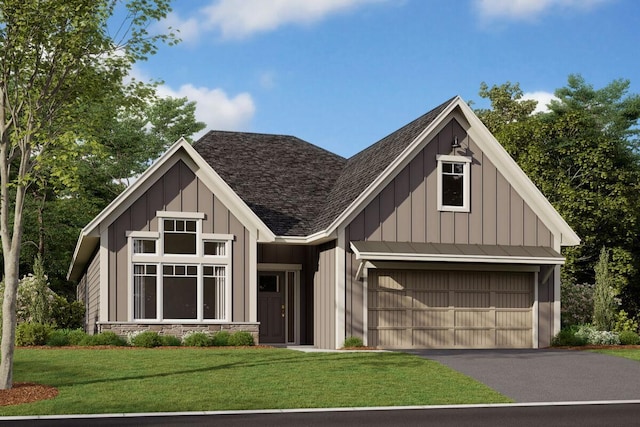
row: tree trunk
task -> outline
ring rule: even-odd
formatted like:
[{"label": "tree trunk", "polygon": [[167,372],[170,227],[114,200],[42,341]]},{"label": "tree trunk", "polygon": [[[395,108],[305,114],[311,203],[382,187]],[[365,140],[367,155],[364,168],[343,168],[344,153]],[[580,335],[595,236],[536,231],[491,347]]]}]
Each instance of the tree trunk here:
[{"label": "tree trunk", "polygon": [[16,309],[17,290],[19,277],[18,270],[18,264],[15,260],[19,259],[19,254],[11,253],[4,254],[5,266],[5,283],[4,298],[2,306],[2,338],[0,346],[0,355],[1,359],[0,368],[0,389],[11,389],[13,381],[13,361],[15,345],[15,333],[17,320]]}]

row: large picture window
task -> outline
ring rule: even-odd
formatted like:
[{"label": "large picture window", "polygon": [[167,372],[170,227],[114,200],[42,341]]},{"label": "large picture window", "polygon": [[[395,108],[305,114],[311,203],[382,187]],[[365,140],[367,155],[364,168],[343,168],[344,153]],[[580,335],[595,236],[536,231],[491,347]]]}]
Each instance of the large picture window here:
[{"label": "large picture window", "polygon": [[439,155],[437,158],[437,165],[438,173],[437,177],[438,187],[438,210],[443,211],[456,211],[469,212],[470,188],[470,164],[471,160],[469,157],[461,156]]},{"label": "large picture window", "polygon": [[202,223],[204,216],[200,214],[189,215],[181,212],[158,212],[158,232],[128,232],[131,267],[131,294],[130,315],[133,321],[164,321],[187,320],[195,322],[230,321],[231,251],[233,235],[202,233]]}]

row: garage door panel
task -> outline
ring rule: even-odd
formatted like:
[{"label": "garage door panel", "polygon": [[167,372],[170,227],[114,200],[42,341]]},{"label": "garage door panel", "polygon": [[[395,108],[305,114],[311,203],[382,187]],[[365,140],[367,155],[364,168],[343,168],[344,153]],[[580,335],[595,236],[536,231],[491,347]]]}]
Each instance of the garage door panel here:
[{"label": "garage door panel", "polygon": [[531,296],[529,292],[523,293],[500,293],[496,292],[495,297],[495,304],[494,304],[496,308],[529,308],[531,303]]},{"label": "garage door panel", "polygon": [[479,329],[476,328],[472,329],[458,329],[454,330],[454,337],[455,346],[467,348],[491,348],[495,346],[494,344],[495,334],[493,329]]},{"label": "garage door panel", "polygon": [[413,347],[420,348],[434,348],[453,347],[454,345],[452,338],[451,329],[413,329]]},{"label": "garage door panel", "polygon": [[517,312],[509,311],[496,311],[496,328],[504,328],[519,329],[521,328],[530,330],[532,326],[532,316],[530,311],[521,311]]},{"label": "garage door panel", "polygon": [[490,292],[479,292],[475,291],[469,292],[464,292],[456,291],[455,293],[454,306],[459,307],[478,307],[489,308],[491,305],[491,296]]},{"label": "garage door panel", "polygon": [[533,273],[511,272],[482,272],[399,270],[379,270],[371,269],[368,276],[369,292],[369,345],[393,348],[519,348],[532,346]]},{"label": "garage door panel", "polygon": [[420,311],[414,310],[412,314],[413,317],[412,322],[412,327],[441,327],[454,328],[454,311],[448,309],[440,310],[424,310]]},{"label": "garage door panel", "polygon": [[450,293],[447,291],[436,292],[414,291],[413,294],[413,308],[422,309],[420,308],[441,307],[449,307],[449,299]]},{"label": "garage door panel", "polygon": [[388,309],[382,310],[376,310],[377,315],[375,316],[377,325],[375,326],[384,328],[389,327],[399,328],[400,327],[406,328],[411,326],[411,320],[407,311],[403,309],[398,310]]},{"label": "garage door panel", "polygon": [[455,316],[454,326],[457,327],[495,327],[494,311],[488,310],[461,310],[459,309],[455,311]]}]

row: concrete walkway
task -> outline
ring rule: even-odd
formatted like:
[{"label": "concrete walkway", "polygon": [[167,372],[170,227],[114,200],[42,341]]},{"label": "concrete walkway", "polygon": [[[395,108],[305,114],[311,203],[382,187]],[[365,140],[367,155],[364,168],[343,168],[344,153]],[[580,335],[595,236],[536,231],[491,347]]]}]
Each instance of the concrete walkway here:
[{"label": "concrete walkway", "polygon": [[407,352],[440,362],[485,384],[518,402],[549,402],[631,400],[640,399],[640,362],[618,357],[583,351],[549,349],[545,350],[407,350]]}]

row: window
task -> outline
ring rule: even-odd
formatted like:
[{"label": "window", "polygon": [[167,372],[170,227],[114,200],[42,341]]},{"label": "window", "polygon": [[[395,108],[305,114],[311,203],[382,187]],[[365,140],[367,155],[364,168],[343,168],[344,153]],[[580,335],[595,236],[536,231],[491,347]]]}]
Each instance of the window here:
[{"label": "window", "polygon": [[469,204],[470,196],[470,168],[471,158],[464,156],[437,155],[438,171],[438,210],[443,211],[454,211],[469,212],[470,208]]},{"label": "window", "polygon": [[230,321],[231,251],[233,235],[202,233],[202,214],[188,214],[180,212],[158,212],[160,230],[156,232],[128,232],[131,267],[131,297],[130,314],[133,321],[163,321],[188,320],[194,322],[209,321]]}]

